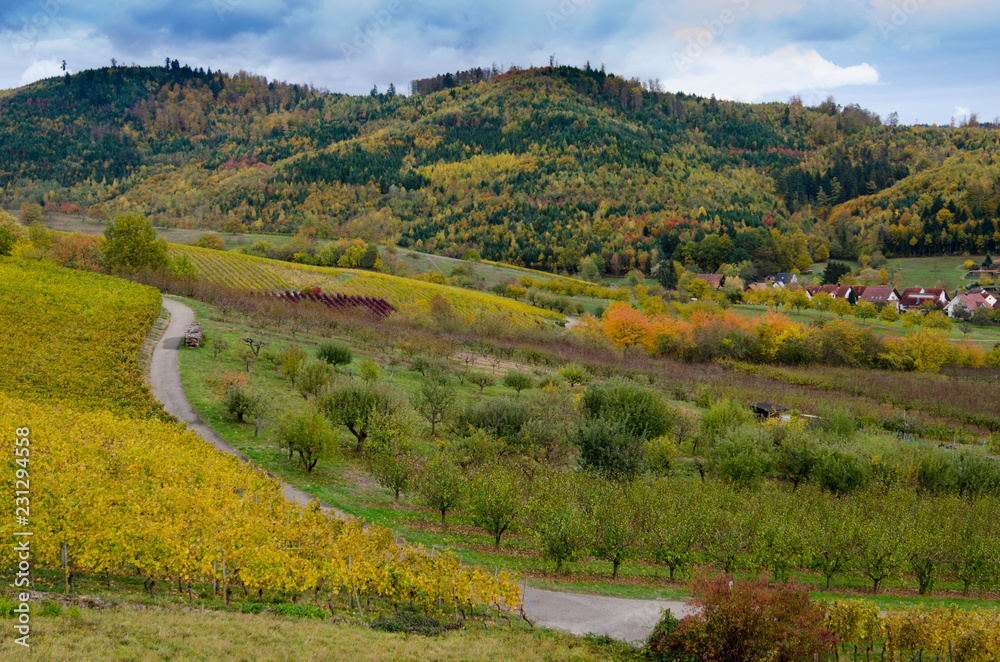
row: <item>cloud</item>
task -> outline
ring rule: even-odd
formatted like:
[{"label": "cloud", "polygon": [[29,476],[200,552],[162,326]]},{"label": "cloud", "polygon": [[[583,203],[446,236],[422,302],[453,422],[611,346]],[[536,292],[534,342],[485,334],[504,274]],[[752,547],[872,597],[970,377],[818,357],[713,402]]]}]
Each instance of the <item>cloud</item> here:
[{"label": "cloud", "polygon": [[780,92],[798,92],[806,90],[825,90],[854,85],[874,85],[879,83],[879,75],[876,69],[868,63],[843,67],[825,59],[815,50],[803,50],[798,44],[792,44],[763,55],[752,55],[743,47],[727,48],[712,44],[699,55],[696,50],[691,49],[680,54],[682,59],[676,60],[681,72],[665,78],[666,87],[704,95],[714,93],[718,96],[746,101],[754,101],[770,97]]},{"label": "cloud", "polygon": [[39,80],[55,76],[59,76],[63,74],[61,67],[61,62],[54,60],[43,60],[39,61],[34,61],[23,73],[20,81],[23,86]]}]

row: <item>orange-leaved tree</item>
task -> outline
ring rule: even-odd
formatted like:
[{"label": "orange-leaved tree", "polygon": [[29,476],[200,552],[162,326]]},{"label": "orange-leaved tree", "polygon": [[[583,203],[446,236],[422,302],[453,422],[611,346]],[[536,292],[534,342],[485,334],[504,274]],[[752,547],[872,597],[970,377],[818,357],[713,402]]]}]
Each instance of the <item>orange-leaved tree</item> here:
[{"label": "orange-leaved tree", "polygon": [[602,329],[609,342],[624,353],[632,346],[641,343],[648,330],[648,322],[644,313],[625,303],[619,302],[614,302],[607,309],[602,319]]}]

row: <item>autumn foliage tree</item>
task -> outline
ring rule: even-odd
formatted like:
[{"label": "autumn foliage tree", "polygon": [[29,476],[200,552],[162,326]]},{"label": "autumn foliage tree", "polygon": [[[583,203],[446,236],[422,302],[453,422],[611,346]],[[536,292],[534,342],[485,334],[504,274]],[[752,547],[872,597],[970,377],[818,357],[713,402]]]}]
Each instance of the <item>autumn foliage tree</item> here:
[{"label": "autumn foliage tree", "polygon": [[643,337],[648,333],[648,326],[646,316],[640,311],[628,304],[620,302],[613,302],[605,312],[601,320],[601,327],[609,342],[624,353],[631,347],[641,344]]}]

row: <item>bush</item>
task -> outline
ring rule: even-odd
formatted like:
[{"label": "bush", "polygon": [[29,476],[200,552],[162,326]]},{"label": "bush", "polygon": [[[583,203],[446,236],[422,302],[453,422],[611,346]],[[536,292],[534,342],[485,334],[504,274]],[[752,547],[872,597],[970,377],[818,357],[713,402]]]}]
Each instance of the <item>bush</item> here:
[{"label": "bush", "polygon": [[392,617],[380,617],[378,621],[372,624],[372,629],[384,632],[414,634],[429,636],[436,636],[443,633],[446,627],[441,621],[433,617],[413,612],[404,612]]},{"label": "bush", "polygon": [[0,598],[0,617],[6,618],[14,616],[14,610],[18,605],[18,603],[12,600],[5,598]]},{"label": "bush", "polygon": [[518,395],[523,390],[532,388],[534,384],[532,377],[526,373],[519,371],[509,371],[504,378],[504,385],[515,390]]},{"label": "bush", "polygon": [[278,615],[296,617],[324,619],[328,616],[327,612],[320,608],[312,605],[296,604],[279,604],[272,606],[271,610]]},{"label": "bush", "polygon": [[857,426],[857,421],[855,417],[849,410],[830,407],[821,404],[818,409],[820,418],[819,423],[820,428],[837,436],[842,439],[848,439],[854,436]]},{"label": "bush", "polygon": [[47,600],[43,600],[38,611],[39,615],[45,617],[54,617],[62,615],[63,609],[59,602]]},{"label": "bush", "polygon": [[646,437],[635,433],[633,429],[624,418],[597,418],[580,429],[577,436],[584,466],[597,471],[611,478],[628,479],[644,471],[646,467],[645,457]]},{"label": "bush", "polygon": [[669,474],[674,470],[677,458],[680,453],[677,445],[668,437],[658,437],[647,442],[646,447],[646,462],[651,470],[659,474]]},{"label": "bush", "polygon": [[309,411],[300,415],[288,414],[281,423],[278,430],[278,437],[281,447],[287,449],[290,458],[294,452],[299,453],[300,459],[307,472],[311,472],[321,457],[328,455],[333,449],[335,438],[329,422],[320,412],[311,408]]},{"label": "bush", "polygon": [[8,256],[12,253],[14,245],[14,238],[12,233],[5,227],[0,226],[0,256]]},{"label": "bush", "polygon": [[594,385],[587,389],[581,400],[581,409],[586,419],[616,418],[631,435],[645,439],[655,438],[668,434],[672,428],[676,417],[676,412],[663,401],[658,393],[624,378],[614,378],[602,384]]},{"label": "bush", "polygon": [[741,581],[721,573],[718,577],[699,577],[693,582],[694,602],[700,612],[677,621],[668,611],[650,635],[645,648],[647,659],[659,662],[707,660],[796,662],[821,658],[831,651],[835,638],[824,625],[824,608],[810,601],[807,588],[792,582],[770,586],[766,579]]},{"label": "bush", "polygon": [[754,416],[750,408],[739,402],[727,399],[716,402],[710,406],[709,411],[704,414],[701,423],[701,432],[699,441],[710,447],[722,440],[730,431],[742,426],[754,422]]},{"label": "bush", "polygon": [[327,342],[320,345],[317,350],[317,357],[336,368],[336,366],[350,364],[353,359],[353,356],[350,350],[345,344],[339,343],[331,343]]},{"label": "bush", "polygon": [[257,407],[259,396],[250,390],[248,387],[236,384],[231,386],[225,390],[222,400],[222,403],[228,413],[236,416],[238,421],[242,423],[244,419],[252,416]]},{"label": "bush", "polygon": [[514,400],[508,397],[493,397],[470,403],[456,418],[455,425],[457,430],[466,431],[477,429],[485,431],[497,438],[512,443],[517,443],[520,439],[522,432],[530,417],[530,413],[528,405],[519,400]]},{"label": "bush", "polygon": [[258,602],[252,603],[243,602],[234,605],[236,609],[242,613],[247,613],[258,614],[263,612],[266,605],[263,603]]},{"label": "bush", "polygon": [[838,495],[845,494],[860,488],[868,483],[868,473],[865,461],[856,455],[850,454],[837,449],[833,449],[821,454],[814,469],[814,474],[818,483],[823,487]]},{"label": "bush", "polygon": [[775,455],[769,439],[762,435],[753,426],[747,425],[731,431],[726,437],[713,446],[707,458],[707,469],[726,482],[744,487],[756,487],[765,475],[775,468]]}]

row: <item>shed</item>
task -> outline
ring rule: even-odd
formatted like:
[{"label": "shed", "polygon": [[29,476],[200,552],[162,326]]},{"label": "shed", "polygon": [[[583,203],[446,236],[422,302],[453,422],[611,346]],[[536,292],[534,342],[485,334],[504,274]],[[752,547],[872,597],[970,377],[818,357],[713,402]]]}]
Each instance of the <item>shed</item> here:
[{"label": "shed", "polygon": [[791,411],[789,408],[773,402],[761,402],[749,405],[756,415],[761,418],[768,418],[774,416],[780,416]]}]

